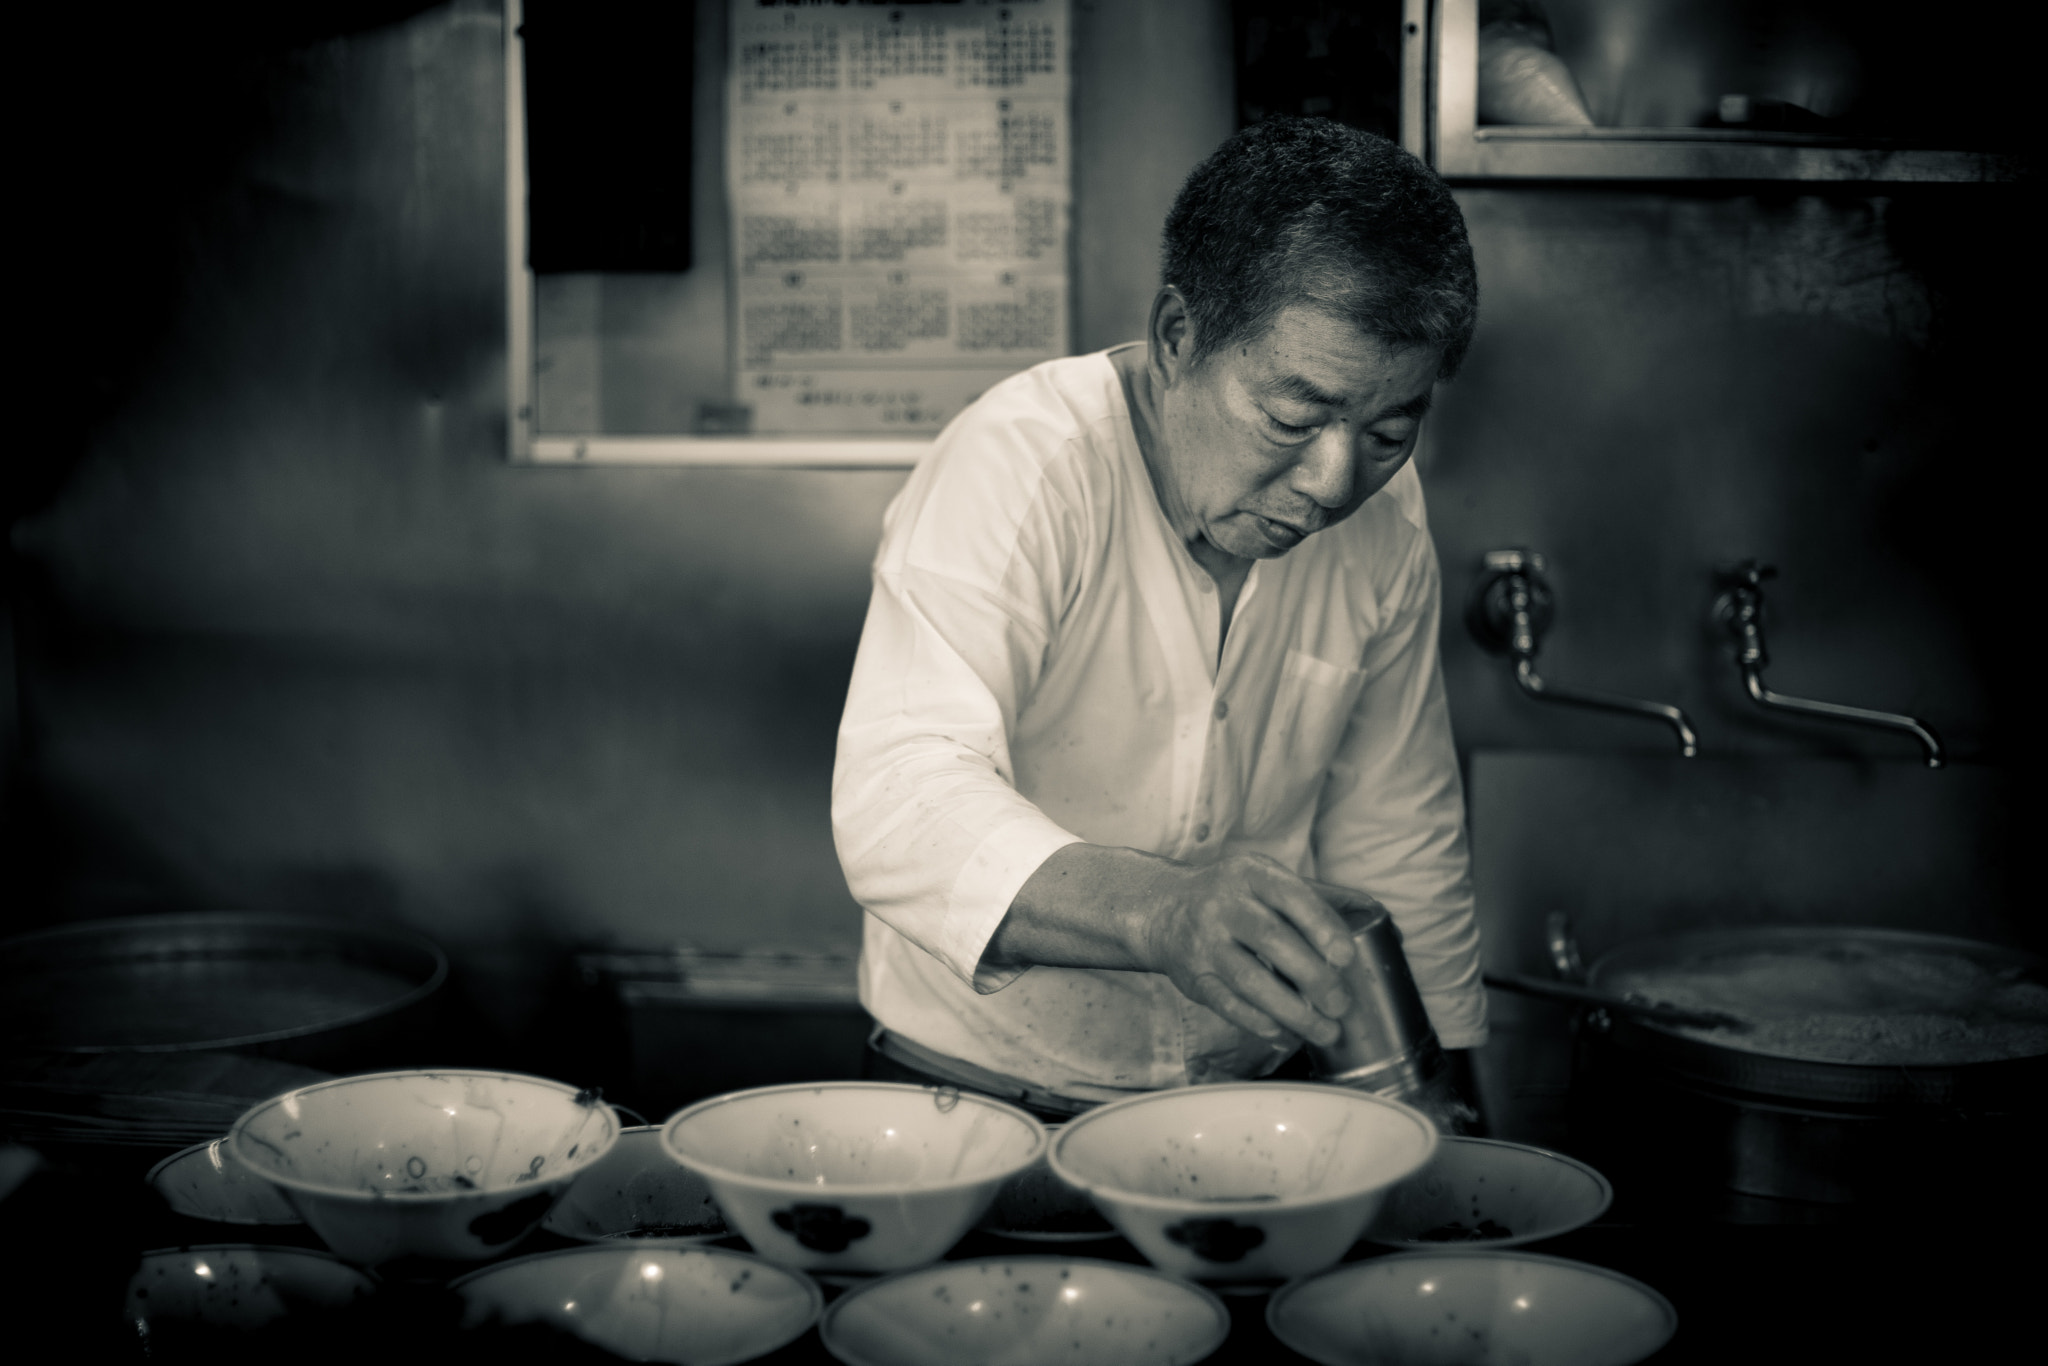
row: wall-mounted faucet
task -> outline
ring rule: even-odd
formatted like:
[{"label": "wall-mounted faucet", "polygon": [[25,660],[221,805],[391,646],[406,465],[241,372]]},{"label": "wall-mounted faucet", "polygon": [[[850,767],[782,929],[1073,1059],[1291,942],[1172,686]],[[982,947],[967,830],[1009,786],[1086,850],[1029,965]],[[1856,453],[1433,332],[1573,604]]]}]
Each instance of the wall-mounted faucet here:
[{"label": "wall-mounted faucet", "polygon": [[1553,612],[1551,594],[1542,577],[1545,562],[1538,552],[1517,548],[1487,552],[1483,561],[1484,574],[1467,616],[1468,628],[1484,648],[1511,656],[1515,680],[1524,693],[1536,700],[1607,710],[1661,720],[1675,728],[1683,758],[1697,756],[1697,736],[1685,714],[1676,706],[1589,690],[1568,688],[1540,678],[1534,664],[1541,633],[1549,627]]},{"label": "wall-mounted faucet", "polygon": [[1715,614],[1735,643],[1736,659],[1749,695],[1762,707],[1807,716],[1907,732],[1921,743],[1928,768],[1943,768],[1944,755],[1941,743],[1930,727],[1912,717],[1774,693],[1764,682],[1761,671],[1770,663],[1760,628],[1763,604],[1762,581],[1775,575],[1775,568],[1750,560],[1717,573],[1717,583],[1723,590],[1715,604]]}]

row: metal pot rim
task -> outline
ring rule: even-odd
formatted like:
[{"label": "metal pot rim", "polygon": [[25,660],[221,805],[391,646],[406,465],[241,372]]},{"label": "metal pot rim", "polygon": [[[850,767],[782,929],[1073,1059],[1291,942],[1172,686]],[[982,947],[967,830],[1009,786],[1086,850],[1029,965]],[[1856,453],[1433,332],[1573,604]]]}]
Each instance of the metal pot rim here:
[{"label": "metal pot rim", "polygon": [[[1616,1044],[1654,1060],[1682,1078],[1755,1096],[1861,1107],[1956,1107],[1992,1105],[2038,1093],[2048,1072],[2048,1054],[1972,1063],[1908,1065],[1811,1060],[1735,1048],[1649,1021],[1616,1018],[1610,1027]],[[1635,941],[1604,954],[1587,973],[1590,984],[1603,987],[1617,973],[1664,965],[1708,953],[1857,945],[1948,952],[2024,971],[2039,969],[2043,960],[2024,950],[1958,937],[1887,928],[1804,925],[1699,930]]]}]

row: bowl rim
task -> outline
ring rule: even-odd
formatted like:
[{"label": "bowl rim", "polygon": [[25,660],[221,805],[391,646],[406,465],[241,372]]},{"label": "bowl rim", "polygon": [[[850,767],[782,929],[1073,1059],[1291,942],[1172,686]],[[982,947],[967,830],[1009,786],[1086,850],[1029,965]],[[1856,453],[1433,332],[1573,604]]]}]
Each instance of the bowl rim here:
[{"label": "bowl rim", "polygon": [[662,1125],[662,1147],[671,1159],[710,1180],[727,1180],[757,1190],[822,1197],[852,1197],[951,1192],[1010,1179],[1030,1167],[1047,1152],[1050,1142],[1043,1123],[1017,1106],[964,1089],[957,1092],[959,1102],[972,1102],[1006,1115],[1027,1126],[1034,1140],[1028,1155],[1000,1170],[935,1182],[818,1183],[787,1178],[763,1177],[679,1153],[674,1137],[676,1128],[687,1120],[717,1108],[782,1093],[868,1090],[929,1095],[943,1088],[879,1081],[829,1081],[780,1084],[725,1093],[698,1101],[672,1114]]},{"label": "bowl rim", "polygon": [[820,1337],[830,1354],[848,1366],[870,1366],[876,1359],[848,1356],[832,1338],[837,1319],[844,1307],[891,1284],[951,1269],[983,1264],[1082,1265],[1094,1270],[1106,1269],[1114,1273],[1160,1280],[1207,1305],[1215,1316],[1217,1334],[1204,1353],[1191,1359],[1196,1362],[1207,1360],[1229,1336],[1234,1324],[1229,1308],[1212,1289],[1154,1266],[1097,1258],[1064,1256],[1057,1254],[1022,1254],[1015,1256],[994,1255],[941,1261],[887,1275],[845,1291],[825,1311],[819,1323]]},{"label": "bowl rim", "polygon": [[216,1242],[185,1244],[149,1249],[138,1254],[137,1272],[153,1258],[217,1252],[253,1252],[297,1258],[307,1258],[332,1264],[365,1281],[373,1292],[382,1286],[382,1280],[372,1268],[351,1262],[326,1249],[280,1244],[267,1244],[240,1242]]},{"label": "bowl rim", "polygon": [[601,1242],[549,1250],[493,1262],[448,1281],[446,1290],[463,1298],[464,1287],[509,1269],[554,1259],[612,1257],[659,1253],[685,1254],[699,1253],[718,1259],[737,1260],[751,1266],[764,1267],[790,1278],[807,1299],[808,1307],[800,1325],[786,1337],[764,1349],[759,1355],[772,1353],[803,1336],[819,1320],[825,1308],[823,1291],[818,1282],[802,1270],[750,1252],[714,1246],[682,1246],[644,1242],[631,1243]]},{"label": "bowl rim", "polygon": [[1361,1269],[1415,1261],[1451,1261],[1461,1259],[1502,1260],[1547,1264],[1579,1273],[1588,1273],[1617,1282],[1646,1299],[1663,1317],[1665,1334],[1643,1357],[1654,1354],[1675,1337],[1680,1320],[1676,1308],[1665,1295],[1640,1280],[1598,1264],[1517,1249],[1460,1247],[1388,1254],[1345,1263],[1292,1279],[1272,1293],[1265,1310],[1266,1325],[1276,1340],[1308,1359],[1331,1366],[1329,1359],[1318,1357],[1282,1330],[1280,1318],[1288,1302],[1311,1283],[1330,1277],[1362,1274]]},{"label": "bowl rim", "polygon": [[[164,1157],[152,1166],[142,1180],[171,1208],[171,1212],[183,1218],[199,1219],[204,1222],[259,1229],[259,1227],[292,1227],[304,1224],[293,1209],[288,1219],[268,1219],[233,1218],[214,1213],[199,1215],[178,1208],[169,1192],[159,1181],[173,1167],[210,1148],[217,1148],[216,1161],[222,1161],[223,1164],[214,1168],[216,1171],[224,1171],[224,1161],[219,1154],[232,1155],[228,1134],[201,1141]],[[268,1187],[272,1184],[268,1180],[243,1163],[240,1170],[248,1175],[257,1186]],[[275,1198],[284,1199],[280,1192]]]},{"label": "bowl rim", "polygon": [[599,1097],[586,1103],[590,1109],[606,1112],[611,1122],[607,1135],[555,1173],[513,1185],[462,1190],[413,1192],[346,1189],[271,1170],[250,1159],[242,1146],[248,1125],[259,1115],[287,1101],[315,1092],[360,1083],[414,1077],[478,1077],[525,1082],[566,1094],[573,1100],[587,1090],[548,1078],[497,1069],[479,1068],[408,1068],[353,1074],[320,1081],[286,1091],[254,1104],[237,1118],[226,1137],[231,1150],[244,1167],[273,1184],[324,1198],[360,1204],[430,1205],[507,1194],[525,1185],[539,1191],[575,1177],[612,1149],[622,1128],[616,1111]]},{"label": "bowl rim", "polygon": [[1555,1150],[1535,1145],[1487,1137],[1442,1134],[1440,1143],[1478,1147],[1482,1146],[1512,1149],[1554,1160],[1578,1170],[1592,1179],[1599,1193],[1598,1205],[1584,1218],[1574,1222],[1546,1225],[1533,1232],[1495,1239],[1468,1239],[1449,1244],[1416,1240],[1398,1240],[1373,1237],[1370,1223],[1362,1239],[1374,1246],[1429,1251],[1482,1250],[1509,1250],[1524,1244],[1561,1236],[1590,1224],[1601,1217],[1611,1207],[1614,1195],[1612,1184],[1599,1170],[1579,1159]]},{"label": "bowl rim", "polygon": [[[1387,1097],[1328,1084],[1288,1082],[1244,1081],[1171,1088],[1122,1099],[1075,1116],[1049,1146],[1048,1161],[1057,1176],[1093,1197],[1153,1210],[1178,1212],[1255,1213],[1284,1213],[1313,1208],[1391,1188],[1422,1170],[1435,1156],[1441,1135],[1432,1121],[1417,1108]],[[1199,1091],[1224,1090],[1270,1094],[1277,1092],[1303,1093],[1322,1098],[1336,1095],[1345,1103],[1366,1102],[1396,1111],[1413,1122],[1425,1137],[1418,1159],[1383,1182],[1361,1188],[1301,1195],[1282,1199],[1194,1199],[1155,1195],[1085,1178],[1069,1169],[1063,1159],[1063,1148],[1072,1136],[1099,1117]]]}]

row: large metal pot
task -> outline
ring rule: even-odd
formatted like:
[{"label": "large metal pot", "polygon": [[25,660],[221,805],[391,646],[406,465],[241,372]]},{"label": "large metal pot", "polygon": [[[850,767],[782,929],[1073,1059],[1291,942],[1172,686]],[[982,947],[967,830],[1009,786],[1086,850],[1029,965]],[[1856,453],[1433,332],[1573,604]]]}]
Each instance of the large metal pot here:
[{"label": "large metal pot", "polygon": [[[1616,1014],[1591,1015],[1581,1032],[1574,1083],[1575,1129],[1589,1146],[1638,1171],[1641,1183],[1665,1191],[1714,1189],[1786,1204],[1752,1217],[1812,1221],[1815,1206],[1947,1209],[1965,1172],[2000,1168],[2001,1198],[2033,1208],[2043,1196],[2028,1153],[2048,1122],[2048,1053],[1988,1062],[1909,1065],[1823,1061],[1739,1047],[1739,1035],[1720,1037]],[[1775,927],[1694,932],[1632,943],[1603,956],[1585,976],[1590,985],[1610,991],[1670,969],[1729,954],[1874,954],[1922,952],[1958,955],[1998,973],[2038,973],[2041,961],[2019,950],[1944,936],[1867,928]]]},{"label": "large metal pot", "polygon": [[0,940],[0,1050],[29,1054],[164,1054],[227,1050],[331,1069],[363,1068],[396,1058],[419,1033],[450,966],[441,949],[420,935],[396,927],[297,914],[223,911],[88,920]]}]

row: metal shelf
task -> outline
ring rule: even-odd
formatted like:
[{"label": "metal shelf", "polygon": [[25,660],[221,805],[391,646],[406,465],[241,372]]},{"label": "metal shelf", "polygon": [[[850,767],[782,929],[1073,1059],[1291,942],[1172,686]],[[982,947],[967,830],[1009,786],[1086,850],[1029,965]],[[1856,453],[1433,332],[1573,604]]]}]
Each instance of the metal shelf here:
[{"label": "metal shelf", "polygon": [[1429,87],[1422,101],[1404,101],[1404,112],[1421,114],[1422,126],[1407,129],[1403,143],[1427,158],[1439,173],[1453,179],[1681,180],[1794,181],[1853,183],[2009,182],[2022,178],[2026,157],[1993,151],[1864,142],[1855,139],[1729,129],[1506,126],[1477,124],[1478,0],[1404,0],[1404,43],[1425,49],[1422,60],[1405,66],[1422,71]]}]

